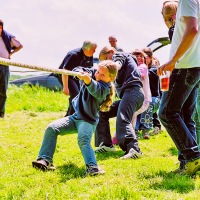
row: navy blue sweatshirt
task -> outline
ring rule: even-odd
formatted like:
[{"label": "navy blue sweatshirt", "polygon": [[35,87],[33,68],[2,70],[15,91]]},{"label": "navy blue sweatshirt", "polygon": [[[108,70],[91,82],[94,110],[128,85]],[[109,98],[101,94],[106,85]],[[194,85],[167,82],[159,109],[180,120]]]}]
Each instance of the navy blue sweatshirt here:
[{"label": "navy blue sweatshirt", "polygon": [[143,86],[140,78],[141,78],[139,70],[138,70],[136,58],[132,55],[127,53],[119,52],[118,54],[118,52],[113,55],[112,59],[114,62],[119,61],[122,65],[121,69],[118,72],[117,79],[116,77],[115,83],[116,89],[118,96],[118,97],[122,98],[124,90],[131,87],[137,86],[142,88]]},{"label": "navy blue sweatshirt", "polygon": [[72,104],[74,108],[76,114],[78,118],[92,124],[96,124],[98,123],[99,115],[98,113],[100,109],[100,107],[103,102],[108,94],[110,93],[110,89],[111,85],[110,83],[106,83],[102,81],[96,81],[94,75],[97,70],[98,69],[90,68],[76,67],[73,71],[79,72],[86,71],[91,74],[92,79],[90,84],[86,85],[82,80],[81,83],[81,88],[79,94],[72,100]]}]

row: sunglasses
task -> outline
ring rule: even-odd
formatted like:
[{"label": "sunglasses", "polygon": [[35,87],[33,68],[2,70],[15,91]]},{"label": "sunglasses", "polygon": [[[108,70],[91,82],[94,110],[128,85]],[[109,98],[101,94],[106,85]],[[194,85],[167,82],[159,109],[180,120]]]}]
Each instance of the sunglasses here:
[{"label": "sunglasses", "polygon": [[3,26],[3,22],[0,22],[0,26]]}]

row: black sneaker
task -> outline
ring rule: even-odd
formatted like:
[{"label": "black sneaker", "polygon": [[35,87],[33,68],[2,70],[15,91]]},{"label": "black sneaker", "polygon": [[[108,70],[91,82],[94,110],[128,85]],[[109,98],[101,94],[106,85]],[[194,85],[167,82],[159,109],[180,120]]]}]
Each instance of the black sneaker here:
[{"label": "black sneaker", "polygon": [[40,160],[34,161],[33,160],[32,165],[34,168],[41,169],[43,171],[51,170],[55,170],[56,169],[53,165],[53,164],[45,160],[41,159]]},{"label": "black sneaker", "polygon": [[104,169],[103,171],[99,166],[90,165],[87,165],[86,167],[86,171],[85,175],[87,176],[87,175],[91,176],[100,175],[105,173]]},{"label": "black sneaker", "polygon": [[0,118],[4,118],[5,114],[4,113],[0,113]]}]

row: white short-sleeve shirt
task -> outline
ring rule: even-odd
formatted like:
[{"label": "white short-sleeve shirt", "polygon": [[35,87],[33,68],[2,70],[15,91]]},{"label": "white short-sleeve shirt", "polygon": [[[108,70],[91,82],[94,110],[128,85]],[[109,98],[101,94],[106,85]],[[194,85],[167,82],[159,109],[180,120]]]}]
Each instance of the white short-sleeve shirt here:
[{"label": "white short-sleeve shirt", "polygon": [[189,68],[200,67],[200,7],[199,0],[179,0],[179,3],[176,15],[176,23],[171,46],[170,54],[170,58],[172,58],[176,51],[181,41],[185,29],[185,25],[183,22],[183,17],[187,17],[188,16],[193,17],[198,19],[198,33],[193,42],[191,46],[185,53],[178,61],[176,64],[175,68],[179,69],[182,68]]},{"label": "white short-sleeve shirt", "polygon": [[[5,44],[1,36],[0,37],[0,57],[8,59],[6,58],[9,58],[9,53],[6,48]],[[15,37],[11,38],[11,46],[14,47],[19,47],[21,45],[19,41],[15,38],[13,38]]]}]

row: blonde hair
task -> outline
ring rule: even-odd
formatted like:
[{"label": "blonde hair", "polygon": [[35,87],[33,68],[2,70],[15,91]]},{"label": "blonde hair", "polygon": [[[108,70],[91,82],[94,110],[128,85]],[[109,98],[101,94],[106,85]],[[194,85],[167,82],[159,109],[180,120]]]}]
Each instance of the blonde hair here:
[{"label": "blonde hair", "polygon": [[163,3],[162,12],[161,12],[163,16],[165,23],[169,29],[170,27],[175,25],[175,18],[178,6],[178,1],[173,0],[171,1],[166,1]]},{"label": "blonde hair", "polygon": [[151,66],[155,66],[159,67],[160,66],[160,62],[159,61],[156,57],[152,57],[152,61]]},{"label": "blonde hair", "polygon": [[[106,97],[100,107],[100,111],[105,112],[106,112],[110,110],[110,106],[111,106],[113,102],[113,98],[115,93],[115,87],[113,83],[111,83],[110,92]],[[114,79],[116,78],[117,74],[118,71],[117,66],[114,61],[109,60],[105,60],[105,61],[100,62],[98,66],[100,67],[107,68],[109,72],[109,76]]]},{"label": "blonde hair", "polygon": [[99,54],[99,58],[100,60],[104,60],[104,56],[111,51],[116,52],[116,49],[110,46],[105,46],[100,52]]}]

